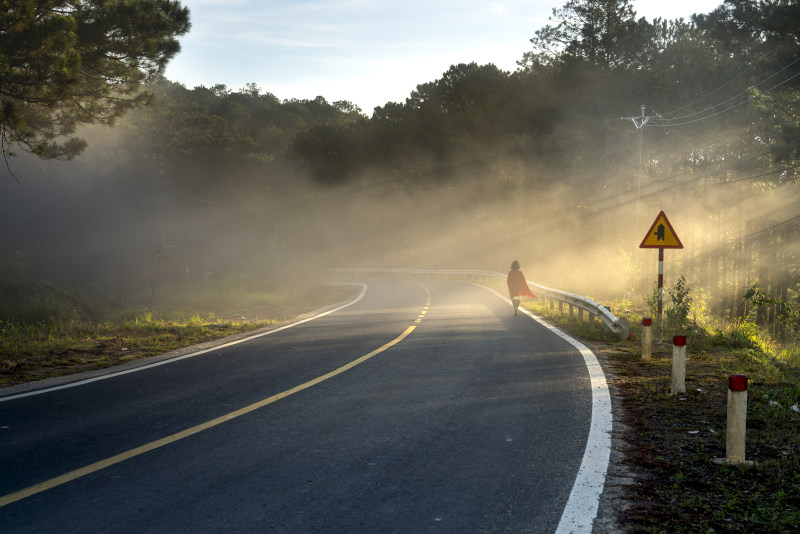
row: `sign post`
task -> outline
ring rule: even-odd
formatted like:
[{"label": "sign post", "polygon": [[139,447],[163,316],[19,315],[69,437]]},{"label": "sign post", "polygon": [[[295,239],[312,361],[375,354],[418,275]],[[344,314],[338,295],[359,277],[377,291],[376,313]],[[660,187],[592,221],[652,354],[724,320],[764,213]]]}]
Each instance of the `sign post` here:
[{"label": "sign post", "polygon": [[672,227],[663,210],[658,215],[645,236],[639,248],[658,248],[659,252],[658,263],[658,293],[657,316],[657,342],[662,343],[663,298],[663,274],[664,248],[678,249],[682,249],[683,245]]}]

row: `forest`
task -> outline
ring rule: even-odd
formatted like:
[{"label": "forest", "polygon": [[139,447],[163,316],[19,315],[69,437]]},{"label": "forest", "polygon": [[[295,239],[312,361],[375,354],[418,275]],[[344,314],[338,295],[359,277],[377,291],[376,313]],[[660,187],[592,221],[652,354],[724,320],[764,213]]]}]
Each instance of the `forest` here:
[{"label": "forest", "polygon": [[[39,278],[96,298],[140,299],[153,306],[163,286],[237,280],[258,289],[298,289],[334,267],[483,269],[504,272],[516,258],[531,281],[601,300],[621,299],[640,309],[651,295],[657,272],[657,252],[638,247],[658,212],[664,210],[685,248],[665,251],[665,285],[671,287],[682,275],[691,289],[696,313],[731,320],[756,312],[759,324],[792,336],[800,330],[800,7],[792,0],[726,0],[713,12],[679,20],[638,18],[629,0],[571,0],[553,11],[552,24],[531,32],[531,49],[522,51],[515,72],[475,63],[444,66],[440,79],[420,83],[406,99],[363,111],[348,101],[280,99],[254,83],[235,90],[222,85],[188,88],[155,72],[143,79],[149,98],[130,107],[111,127],[86,119],[77,133],[81,141],[53,134],[49,146],[3,132],[4,167],[0,187],[4,223],[0,232],[0,272],[4,279]],[[12,156],[14,142],[23,150]]]}]

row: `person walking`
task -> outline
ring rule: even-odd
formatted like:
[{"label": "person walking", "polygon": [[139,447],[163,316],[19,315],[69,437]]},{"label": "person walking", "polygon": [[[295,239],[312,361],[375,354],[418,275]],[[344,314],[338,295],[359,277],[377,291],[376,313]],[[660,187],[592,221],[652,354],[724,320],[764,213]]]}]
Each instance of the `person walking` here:
[{"label": "person walking", "polygon": [[507,280],[507,284],[515,316],[518,314],[518,310],[522,296],[523,297],[539,298],[536,294],[532,292],[528,285],[524,275],[520,269],[519,261],[514,260],[511,265],[511,269],[508,274]]}]

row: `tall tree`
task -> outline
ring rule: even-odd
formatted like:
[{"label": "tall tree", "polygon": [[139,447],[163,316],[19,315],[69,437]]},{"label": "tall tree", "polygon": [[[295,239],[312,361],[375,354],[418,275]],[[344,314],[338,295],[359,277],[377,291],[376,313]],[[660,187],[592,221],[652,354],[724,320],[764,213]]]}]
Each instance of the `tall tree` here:
[{"label": "tall tree", "polygon": [[736,77],[750,82],[747,95],[763,119],[759,121],[750,120],[744,125],[751,136],[760,142],[769,143],[772,154],[777,161],[786,163],[800,159],[798,140],[800,136],[800,114],[797,109],[800,98],[800,4],[795,0],[725,0],[724,4],[707,15],[697,15],[693,17],[698,27],[714,37],[727,55],[747,60],[751,64]]},{"label": "tall tree", "polygon": [[189,11],[176,0],[5,0],[0,3],[0,144],[6,162],[15,145],[44,158],[72,158],[83,150],[85,142],[75,137],[69,138],[80,124],[110,124],[127,110],[148,101],[149,93],[139,90],[147,79],[163,72],[168,62],[180,49],[177,37],[190,30]]},{"label": "tall tree", "polygon": [[643,19],[637,22],[630,0],[569,0],[561,9],[553,9],[553,16],[549,19],[558,23],[554,26],[550,24],[535,32],[535,37],[531,39],[535,49],[523,57],[522,65],[541,63],[548,63],[556,59],[568,57],[579,58],[603,68],[611,68],[622,65],[635,64],[640,50],[646,41],[648,23]]}]

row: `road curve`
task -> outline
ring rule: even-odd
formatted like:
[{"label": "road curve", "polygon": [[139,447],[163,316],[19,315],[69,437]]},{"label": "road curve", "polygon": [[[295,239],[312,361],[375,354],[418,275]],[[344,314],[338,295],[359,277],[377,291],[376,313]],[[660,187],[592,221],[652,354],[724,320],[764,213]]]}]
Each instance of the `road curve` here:
[{"label": "road curve", "polygon": [[464,283],[437,281],[371,280],[362,298],[349,307],[300,325],[171,363],[78,386],[17,398],[0,399],[0,521],[4,532],[263,532],[555,532],[569,506],[592,426],[592,380],[580,349],[527,315],[514,316],[510,305],[484,288]]}]

